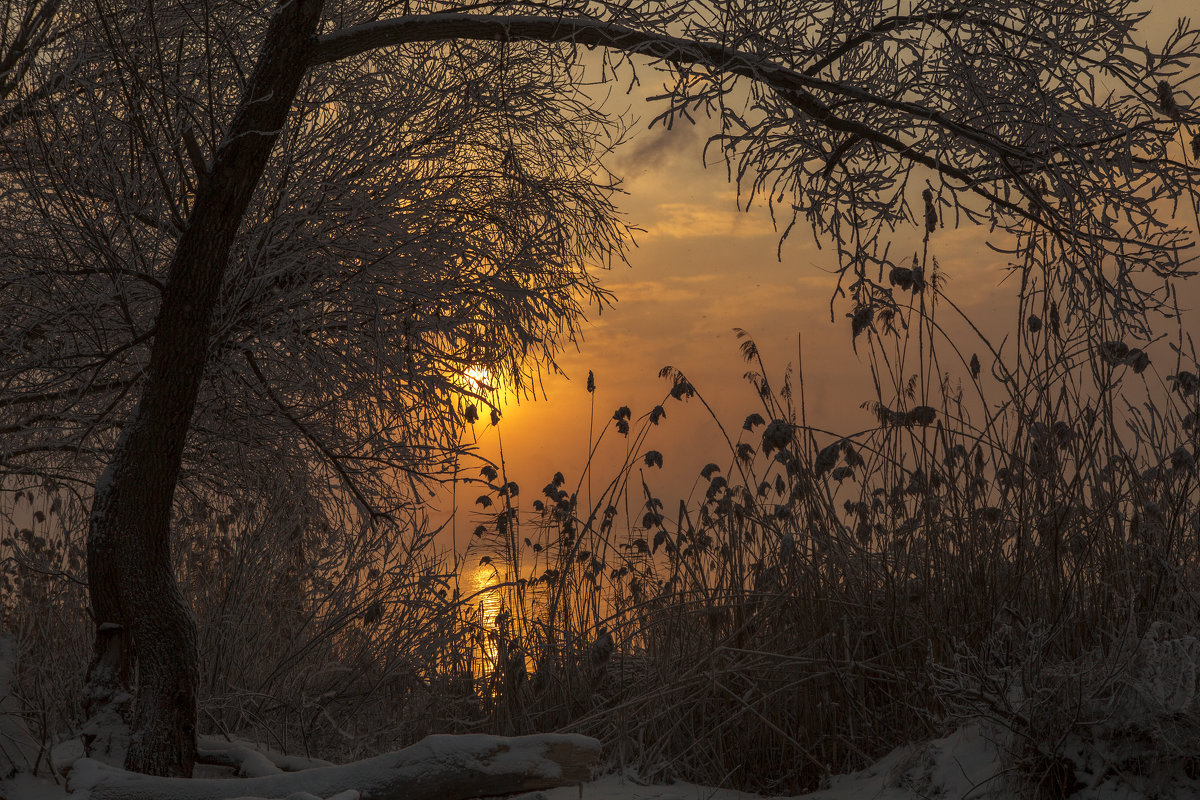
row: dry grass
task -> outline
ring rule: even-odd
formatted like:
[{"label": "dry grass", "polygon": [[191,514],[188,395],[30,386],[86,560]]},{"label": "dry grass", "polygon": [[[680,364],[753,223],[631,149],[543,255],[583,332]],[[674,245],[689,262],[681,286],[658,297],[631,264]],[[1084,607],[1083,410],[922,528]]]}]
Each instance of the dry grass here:
[{"label": "dry grass", "polygon": [[[1039,308],[1050,323],[1028,323],[1041,294],[1027,294],[1019,339],[1010,357],[980,339],[978,357],[946,340],[934,310],[937,278],[905,308],[877,309],[867,330],[876,377],[876,428],[839,439],[806,425],[801,375],[787,375],[773,392],[752,340],[742,342],[761,409],[748,416],[723,465],[704,468],[702,499],[665,507],[637,477],[662,463],[657,453],[642,451],[650,414],[628,429],[634,455],[592,510],[554,481],[530,516],[514,515],[500,502],[495,547],[519,582],[504,598],[513,616],[498,635],[527,657],[495,724],[506,730],[569,728],[600,736],[624,760],[649,773],[774,793],[814,788],[829,775],[863,766],[895,746],[929,736],[963,718],[988,718],[1012,735],[1006,744],[1030,794],[1054,793],[1052,768],[1067,737],[1094,733],[1149,694],[1145,652],[1165,641],[1192,680],[1158,711],[1131,724],[1147,732],[1146,765],[1196,743],[1195,640],[1200,599],[1200,495],[1195,464],[1200,394],[1195,358],[1178,349],[1165,377],[1137,348],[1110,341],[1096,324],[1067,324]],[[673,399],[704,400],[683,375],[667,369]],[[942,349],[959,361],[957,381],[939,359]],[[641,507],[630,521],[620,511],[629,497]],[[609,429],[629,426],[628,414],[617,411]]]},{"label": "dry grass", "polygon": [[[802,372],[788,373],[774,388],[750,338],[742,339],[757,406],[738,431],[720,426],[730,455],[701,473],[701,497],[663,504],[641,477],[664,465],[645,439],[662,417],[657,409],[637,419],[620,408],[598,436],[629,436],[631,459],[613,476],[556,477],[524,508],[503,474],[485,473],[494,504],[477,541],[505,579],[482,604],[458,586],[459,561],[434,555],[419,518],[392,527],[314,504],[297,484],[256,486],[239,502],[181,505],[178,566],[196,609],[205,668],[201,723],[210,731],[255,738],[280,749],[342,760],[402,745],[433,731],[577,730],[603,738],[614,761],[645,773],[775,793],[814,789],[828,776],[862,766],[897,745],[931,736],[966,718],[987,718],[1000,726],[1022,791],[1031,796],[1062,794],[1061,747],[1070,739],[1094,742],[1095,753],[1124,752],[1112,769],[1145,772],[1200,751],[1197,695],[1200,503],[1195,462],[1200,431],[1200,381],[1191,342],[1180,337],[1165,370],[1081,315],[1062,321],[1041,292],[1026,291],[1019,334],[1003,351],[981,338],[969,349],[943,332],[958,325],[935,277],[895,292],[905,302],[852,315],[876,374],[875,427],[843,438],[816,430],[806,421]],[[59,490],[9,500],[13,520],[57,496],[56,512],[4,544],[5,617],[22,645],[21,691],[47,742],[80,724],[77,688],[87,654],[86,594],[81,587],[81,504]],[[705,402],[701,393],[676,371],[663,402]],[[592,485],[599,499],[586,509],[569,486]]]}]

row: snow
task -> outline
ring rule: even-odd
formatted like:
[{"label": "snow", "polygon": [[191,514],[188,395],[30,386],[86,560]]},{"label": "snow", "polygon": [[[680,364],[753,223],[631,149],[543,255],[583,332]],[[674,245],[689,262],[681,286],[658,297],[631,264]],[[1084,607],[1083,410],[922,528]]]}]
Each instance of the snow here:
[{"label": "snow", "polygon": [[[991,739],[979,725],[968,725],[941,740],[899,748],[866,770],[832,779],[829,788],[793,798],[797,800],[925,800],[930,797],[951,800],[1000,800],[1005,797],[997,776],[1001,774],[999,752]],[[760,796],[729,789],[678,783],[667,786],[641,784],[634,778],[611,775],[583,785],[581,793],[577,787],[565,787],[521,796],[520,800],[697,800],[750,800]]]},{"label": "snow", "polygon": [[[317,767],[299,773],[271,774],[259,778],[157,779],[130,775],[90,759],[78,760],[71,774],[72,795],[48,779],[21,775],[0,783],[0,798],[10,800],[89,800],[89,790],[104,781],[105,791],[93,797],[123,797],[124,788],[134,792],[131,797],[153,797],[157,800],[369,800],[407,795],[395,793],[397,775],[417,786],[431,771],[465,769],[497,774],[518,768],[549,775],[546,759],[539,756],[556,737],[517,737],[510,739],[480,735],[431,737],[406,750],[339,767]],[[1007,781],[997,735],[987,726],[973,722],[940,739],[898,748],[868,768],[852,774],[834,777],[825,788],[792,800],[1016,800],[1018,793]],[[759,796],[725,788],[690,784],[648,785],[630,773],[612,774],[581,784],[508,796],[515,800],[757,800]],[[1076,761],[1077,775],[1084,786],[1072,800],[1134,800],[1151,796],[1166,800],[1195,800],[1200,797],[1200,783],[1168,770],[1153,777],[1125,777],[1089,767],[1080,747]],[[585,747],[594,745],[594,739],[567,736],[568,740]],[[254,764],[272,764],[279,754],[262,755]],[[249,750],[247,742],[225,747]],[[358,789],[344,789],[352,780]],[[1069,742],[1062,752],[1074,751]]]},{"label": "snow", "polygon": [[44,777],[35,777],[29,774],[19,774],[7,780],[0,781],[0,798],[7,800],[75,800],[63,787]]},{"label": "snow", "polygon": [[759,796],[730,789],[724,789],[679,782],[669,785],[647,785],[637,780],[635,776],[607,775],[579,787],[571,786],[519,795],[511,800],[758,800]]},{"label": "snow", "polygon": [[964,726],[948,737],[932,742],[899,748],[869,768],[851,775],[832,778],[830,788],[807,796],[811,800],[857,800],[862,797],[877,800],[910,800],[928,797],[960,798],[964,800],[1000,796],[1002,767],[999,752],[991,736],[978,725]]},{"label": "snow", "polygon": [[[264,798],[287,798],[305,792],[326,800],[331,797],[350,800],[345,788],[354,787],[366,798],[393,797],[397,786],[426,787],[446,782],[448,776],[470,775],[478,779],[494,779],[499,787],[514,783],[514,776],[524,776],[524,785],[545,785],[562,777],[561,767],[549,756],[565,746],[598,757],[600,745],[596,740],[578,735],[537,735],[508,738],[478,734],[461,736],[431,736],[407,749],[346,765],[315,768],[296,773],[273,773],[236,780],[213,778],[157,778],[129,773],[87,757],[76,761],[70,775],[70,786],[83,798],[152,798],[156,800],[208,800],[245,797]],[[268,759],[254,760],[250,771],[263,771]]]}]

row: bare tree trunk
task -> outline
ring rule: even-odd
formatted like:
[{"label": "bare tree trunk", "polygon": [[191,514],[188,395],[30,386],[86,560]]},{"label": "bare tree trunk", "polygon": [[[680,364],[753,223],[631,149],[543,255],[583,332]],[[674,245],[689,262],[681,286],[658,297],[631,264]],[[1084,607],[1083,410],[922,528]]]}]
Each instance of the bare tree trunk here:
[{"label": "bare tree trunk", "polygon": [[129,679],[130,645],[136,658],[138,679],[126,769],[158,775],[190,776],[194,763],[198,669],[194,622],[176,583],[170,553],[170,513],[187,433],[207,360],[209,327],[236,233],[306,70],[323,0],[282,0],[272,19],[249,86],[210,169],[202,178],[193,208],[170,265],[145,384],[139,405],[123,430],[111,462],[97,486],[89,525],[89,585],[97,635],[87,689],[93,703],[111,699],[116,687]]},{"label": "bare tree trunk", "polygon": [[[138,666],[138,685],[126,768],[157,775],[190,775],[194,762],[195,708],[198,673],[194,623],[176,583],[170,556],[169,517],[182,446],[182,438],[172,454],[171,429],[176,426],[185,433],[191,412],[180,400],[147,404],[146,397],[127,424],[110,465],[96,490],[89,527],[89,586],[98,627],[90,693],[95,700],[99,682],[108,680],[108,690],[118,690],[115,678],[128,680],[131,639]],[[158,408],[158,414],[145,412],[147,408]]]},{"label": "bare tree trunk", "polygon": [[[119,575],[115,538],[90,523],[87,553],[90,602],[96,631],[92,660],[88,670],[88,684],[85,690],[84,705],[88,714],[93,717],[111,705],[129,684],[132,655],[128,640],[127,615],[120,609]],[[95,491],[92,510],[94,516],[107,501],[108,493],[103,479]]]}]

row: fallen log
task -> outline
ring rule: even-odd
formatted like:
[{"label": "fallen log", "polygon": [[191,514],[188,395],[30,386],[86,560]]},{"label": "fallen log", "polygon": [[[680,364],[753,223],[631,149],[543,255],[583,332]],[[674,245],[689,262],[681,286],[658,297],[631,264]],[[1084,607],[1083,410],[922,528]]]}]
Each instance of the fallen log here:
[{"label": "fallen log", "polygon": [[284,772],[266,756],[251,748],[237,745],[217,746],[198,744],[195,763],[231,768],[239,778],[251,778],[279,774]]},{"label": "fallen log", "polygon": [[599,741],[580,735],[543,734],[510,738],[484,735],[430,736],[409,748],[354,763],[244,779],[196,779],[155,777],[128,772],[87,758],[76,762],[69,779],[70,788],[93,800],[229,800],[236,798],[286,798],[293,795],[322,798],[358,792],[360,800],[463,800],[553,788],[589,780],[600,755]]}]

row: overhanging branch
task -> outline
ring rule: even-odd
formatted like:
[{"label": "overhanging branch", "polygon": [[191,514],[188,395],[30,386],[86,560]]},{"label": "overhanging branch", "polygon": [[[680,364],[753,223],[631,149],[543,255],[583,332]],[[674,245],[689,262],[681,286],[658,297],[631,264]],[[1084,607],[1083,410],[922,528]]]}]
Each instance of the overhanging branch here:
[{"label": "overhanging branch", "polygon": [[334,453],[294,414],[273,389],[269,380],[265,377],[252,353],[247,350],[244,354],[246,360],[264,392],[284,417],[301,433],[336,472],[347,489],[372,520],[387,516],[377,510],[372,502],[359,487],[357,483],[344,467],[340,458]]},{"label": "overhanging branch", "polygon": [[[1012,145],[989,132],[952,119],[941,112],[918,104],[879,96],[859,87],[833,82],[783,66],[765,58],[714,43],[702,42],[640,30],[593,19],[441,13],[401,17],[358,25],[318,37],[313,52],[311,65],[330,63],[378,48],[414,43],[456,39],[508,42],[533,41],[603,47],[684,66],[701,65],[723,73],[745,77],[773,88],[807,115],[836,130],[852,134],[962,183],[966,188],[1002,209],[1025,218],[1036,219],[1028,210],[987,190],[971,172],[874,127],[839,116],[813,93],[818,90],[854,101],[888,108],[939,126],[998,157],[1029,162],[1035,155]],[[1048,220],[1035,220],[1047,226]]]}]

